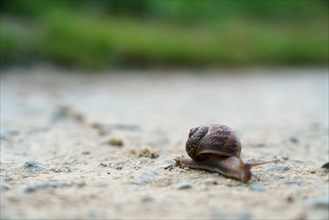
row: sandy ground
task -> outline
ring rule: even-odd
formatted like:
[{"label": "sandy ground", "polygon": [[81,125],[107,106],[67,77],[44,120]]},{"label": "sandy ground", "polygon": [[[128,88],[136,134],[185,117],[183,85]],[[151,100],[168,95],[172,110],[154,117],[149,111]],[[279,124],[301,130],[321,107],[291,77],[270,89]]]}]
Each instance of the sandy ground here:
[{"label": "sandy ground", "polygon": [[[328,219],[329,199],[329,179],[328,170],[320,167],[328,161],[328,69],[279,69],[265,70],[259,69],[232,71],[160,71],[135,71],[100,73],[81,73],[42,68],[1,71],[1,219],[187,219]],[[279,163],[267,164],[253,169],[254,176],[247,185],[218,174],[200,170],[184,169],[175,166],[174,159],[185,154],[185,144],[190,128],[213,123],[222,123],[238,131],[242,144],[242,158],[246,161],[262,161],[280,159]]]}]

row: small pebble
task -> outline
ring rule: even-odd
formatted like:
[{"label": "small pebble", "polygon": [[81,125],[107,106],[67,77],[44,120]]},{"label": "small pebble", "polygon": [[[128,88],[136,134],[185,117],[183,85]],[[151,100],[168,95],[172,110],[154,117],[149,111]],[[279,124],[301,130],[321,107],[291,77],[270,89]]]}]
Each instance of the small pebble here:
[{"label": "small pebble", "polygon": [[60,173],[61,172],[60,168],[53,167],[49,169],[51,171],[56,173]]},{"label": "small pebble", "polygon": [[83,181],[80,181],[75,183],[78,187],[83,187],[87,184]]},{"label": "small pebble", "polygon": [[309,171],[311,174],[315,174],[316,172],[316,170],[311,170]]},{"label": "small pebble", "polygon": [[55,110],[57,111],[53,113],[52,118],[51,116],[52,121],[55,121],[65,119],[69,117],[70,113],[71,110],[69,106],[66,106],[62,105],[64,106],[60,106]]},{"label": "small pebble", "polygon": [[103,125],[97,122],[94,122],[90,124],[90,127],[97,129],[102,129],[103,127]]},{"label": "small pebble", "polygon": [[287,202],[291,203],[294,202],[294,198],[291,196],[289,196],[286,198]]},{"label": "small pebble", "polygon": [[169,163],[164,164],[160,165],[161,168],[165,169],[169,169],[169,170],[173,169],[173,164]]},{"label": "small pebble", "polygon": [[258,147],[262,147],[267,146],[263,143],[256,143],[255,146]]},{"label": "small pebble", "polygon": [[68,184],[62,183],[46,183],[42,184],[32,184],[25,188],[24,192],[28,193],[38,191],[36,190],[47,189],[52,189],[66,186]]},{"label": "small pebble", "polygon": [[265,192],[266,190],[264,186],[265,185],[257,184],[253,184],[249,186],[249,189],[252,191],[261,192]]},{"label": "small pebble", "polygon": [[10,130],[5,133],[7,134],[1,134],[0,136],[0,140],[6,141],[7,139],[8,141],[8,137],[11,136],[15,136],[19,135],[19,131],[15,130]]},{"label": "small pebble", "polygon": [[45,166],[39,162],[35,161],[31,160],[33,161],[29,161],[25,162],[24,167],[26,169],[28,169],[36,171],[41,171],[45,169]]},{"label": "small pebble", "polygon": [[302,181],[292,180],[288,180],[283,182],[285,183],[283,184],[290,185],[301,185]]},{"label": "small pebble", "polygon": [[156,151],[154,151],[147,148],[143,148],[145,149],[134,150],[133,149],[130,153],[134,155],[137,155],[139,157],[145,157],[149,158],[154,159],[160,156],[159,155]]},{"label": "small pebble", "polygon": [[153,197],[149,195],[146,195],[142,197],[141,202],[144,203],[150,202],[154,200],[154,198]]},{"label": "small pebble", "polygon": [[0,192],[7,191],[11,188],[10,187],[5,185],[0,185]]},{"label": "small pebble", "polygon": [[84,151],[81,153],[84,155],[89,155],[91,152],[88,150]]},{"label": "small pebble", "polygon": [[129,130],[133,131],[136,130],[140,130],[140,126],[136,125],[124,124],[111,124],[110,127],[114,129],[123,130]]},{"label": "small pebble", "polygon": [[280,179],[284,179],[284,176],[283,176],[279,174],[275,174],[271,176],[274,177],[274,178],[279,180]]},{"label": "small pebble", "polygon": [[109,139],[107,142],[109,145],[121,147],[124,145],[123,141],[119,139],[113,138]]},{"label": "small pebble", "polygon": [[175,185],[175,189],[187,189],[192,187],[192,184],[189,182],[182,181],[184,182],[180,182]]},{"label": "small pebble", "polygon": [[100,166],[104,167],[108,167],[108,164],[107,164],[103,162],[102,163],[101,161]]},{"label": "small pebble", "polygon": [[116,164],[115,164],[114,168],[117,170],[122,170],[124,166],[125,165],[121,162]]},{"label": "small pebble", "polygon": [[0,134],[0,140],[6,141],[7,140],[7,136],[4,134]]},{"label": "small pebble", "polygon": [[301,164],[305,164],[305,162],[301,160],[293,160],[292,162],[298,163]]},{"label": "small pebble", "polygon": [[76,112],[72,110],[69,106],[63,105],[64,106],[59,106],[55,113],[53,114],[51,118],[54,122],[59,120],[68,119],[70,118],[75,120],[78,122],[83,123],[85,122],[85,118],[84,114],[80,112]]},{"label": "small pebble", "polygon": [[293,143],[298,143],[299,141],[296,137],[292,136],[291,138],[290,136],[290,141]]},{"label": "small pebble", "polygon": [[109,129],[106,129],[105,125],[101,124],[97,122],[93,122],[95,123],[91,123],[90,126],[91,127],[97,130],[99,135],[104,136],[108,134],[109,133],[111,133],[107,130]]},{"label": "small pebble", "polygon": [[77,121],[81,123],[84,123],[85,121],[85,117],[83,113],[79,112],[72,112],[72,118],[73,118]]},{"label": "small pebble", "polygon": [[130,183],[141,185],[147,184],[153,181],[159,174],[158,170],[157,169],[147,168],[143,168],[141,171],[141,172],[137,181],[134,181]]},{"label": "small pebble", "polygon": [[282,159],[285,160],[289,160],[289,157],[287,156],[282,156]]},{"label": "small pebble", "polygon": [[13,178],[9,176],[6,176],[4,179],[4,181],[8,182],[13,181]]}]

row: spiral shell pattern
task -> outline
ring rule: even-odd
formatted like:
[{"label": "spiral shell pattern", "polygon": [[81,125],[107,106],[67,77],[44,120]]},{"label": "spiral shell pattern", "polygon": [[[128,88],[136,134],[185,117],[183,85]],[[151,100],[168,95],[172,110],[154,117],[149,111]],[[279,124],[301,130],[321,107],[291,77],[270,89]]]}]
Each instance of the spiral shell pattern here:
[{"label": "spiral shell pattern", "polygon": [[216,152],[216,156],[231,156],[240,157],[241,149],[241,144],[239,139],[236,133],[232,129],[227,126],[218,124],[214,124],[209,126],[201,126],[190,129],[189,137],[186,143],[186,152],[192,159],[197,160],[203,160],[208,158],[210,153],[208,152]]}]

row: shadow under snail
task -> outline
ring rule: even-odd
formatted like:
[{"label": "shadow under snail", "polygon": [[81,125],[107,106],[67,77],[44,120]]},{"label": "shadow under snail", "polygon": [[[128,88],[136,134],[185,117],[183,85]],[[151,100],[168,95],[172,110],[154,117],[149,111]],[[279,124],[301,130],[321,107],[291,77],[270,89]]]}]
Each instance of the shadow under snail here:
[{"label": "shadow under snail", "polygon": [[256,163],[244,163],[240,157],[241,149],[241,144],[236,132],[227,126],[218,124],[214,124],[209,126],[201,126],[193,128],[190,130],[188,139],[186,143],[186,153],[193,159],[181,159],[179,162],[180,165],[196,169],[200,169],[217,172],[227,177],[233,178],[246,183],[252,178],[251,168],[260,165],[280,161],[278,160]]}]

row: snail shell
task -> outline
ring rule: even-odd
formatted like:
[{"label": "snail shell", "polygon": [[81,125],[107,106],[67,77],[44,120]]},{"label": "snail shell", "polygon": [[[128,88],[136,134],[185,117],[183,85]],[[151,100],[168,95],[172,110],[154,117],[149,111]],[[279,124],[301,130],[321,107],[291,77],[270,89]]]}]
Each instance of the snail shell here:
[{"label": "snail shell", "polygon": [[209,126],[201,126],[190,129],[189,137],[186,143],[186,151],[189,156],[194,160],[198,161],[199,160],[203,160],[207,158],[212,155],[223,156],[231,156],[240,157],[241,149],[241,144],[236,132],[227,126],[223,125],[216,124]]}]

